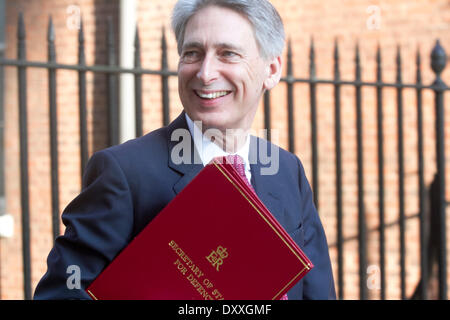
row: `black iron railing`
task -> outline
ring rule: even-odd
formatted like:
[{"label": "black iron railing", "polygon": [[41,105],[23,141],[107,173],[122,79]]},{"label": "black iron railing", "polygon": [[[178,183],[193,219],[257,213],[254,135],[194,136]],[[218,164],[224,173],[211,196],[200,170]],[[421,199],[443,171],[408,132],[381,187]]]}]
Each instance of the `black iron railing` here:
[{"label": "black iron railing", "polygon": [[[444,92],[449,89],[440,76],[446,65],[446,54],[438,40],[431,55],[432,67],[437,79],[430,85],[422,84],[421,59],[418,51],[416,63],[417,73],[416,84],[403,83],[401,53],[398,47],[396,62],[396,81],[392,83],[383,82],[381,50],[378,46],[376,57],[376,82],[363,81],[361,77],[362,69],[359,46],[354,47],[355,79],[350,81],[341,79],[339,45],[335,42],[334,57],[334,79],[320,79],[316,77],[316,63],[314,42],[312,40],[310,50],[309,78],[296,78],[293,73],[293,56],[291,43],[288,41],[287,60],[287,75],[280,80],[287,85],[288,149],[295,154],[295,111],[294,86],[301,83],[309,86],[311,125],[312,185],[315,205],[319,206],[319,148],[317,118],[317,95],[322,84],[334,87],[334,132],[336,177],[335,181],[337,230],[335,245],[337,249],[337,280],[338,297],[344,300],[344,264],[345,240],[343,234],[344,207],[343,203],[342,150],[342,88],[347,85],[355,89],[355,105],[357,140],[358,232],[357,238],[359,247],[359,290],[361,299],[368,299],[366,279],[367,261],[367,235],[374,230],[366,230],[366,216],[364,204],[364,147],[363,88],[370,87],[376,91],[376,107],[378,171],[379,235],[380,297],[386,299],[386,265],[385,228],[389,227],[385,221],[384,131],[383,88],[396,88],[397,121],[399,218],[395,225],[399,226],[401,298],[406,300],[405,220],[411,218],[405,216],[405,193],[403,99],[403,90],[415,89],[417,97],[418,174],[420,237],[420,257],[421,281],[413,297],[426,299],[431,265],[435,256],[438,260],[439,272],[439,299],[447,299],[445,210],[447,205],[445,197]],[[0,59],[0,67],[12,66],[17,68],[20,136],[20,160],[24,289],[26,299],[31,299],[31,279],[28,162],[27,101],[27,68],[42,68],[48,70],[49,86],[50,132],[52,209],[53,237],[59,236],[59,214],[58,155],[56,85],[57,70],[71,70],[78,73],[81,173],[83,174],[88,158],[86,76],[89,72],[106,74],[108,93],[109,145],[119,144],[119,121],[117,79],[120,74],[134,74],[135,85],[136,135],[141,137],[143,130],[142,75],[157,75],[161,77],[163,126],[169,124],[169,78],[177,76],[176,72],[168,70],[166,33],[162,31],[161,44],[161,70],[142,69],[139,31],[136,29],[134,69],[127,69],[117,66],[116,51],[112,22],[108,22],[107,42],[108,48],[108,65],[86,66],[84,42],[84,28],[81,22],[78,40],[78,63],[73,65],[57,63],[53,23],[50,18],[48,33],[48,62],[28,61],[26,57],[26,39],[23,15],[19,20],[17,39],[18,47],[17,59]],[[433,91],[435,96],[436,171],[435,188],[438,194],[433,194],[432,209],[427,205],[429,198],[425,184],[424,169],[423,93],[426,89]],[[266,92],[264,98],[264,123],[270,141],[271,115],[270,92]],[[433,210],[436,223],[429,223],[430,216],[425,213]],[[428,246],[432,241],[434,250],[440,250],[431,257]]]},{"label": "black iron railing", "polygon": [[[416,66],[417,72],[416,84],[407,84],[402,81],[402,65],[400,48],[397,49],[396,64],[396,83],[386,83],[382,81],[381,49],[378,48],[376,56],[376,66],[377,82],[366,82],[361,80],[361,68],[359,46],[355,47],[355,81],[341,81],[339,66],[339,46],[335,43],[334,62],[334,80],[317,79],[315,75],[315,53],[313,41],[310,50],[310,77],[306,79],[296,79],[292,73],[292,53],[289,45],[287,59],[287,77],[281,79],[291,88],[294,83],[307,83],[310,87],[312,174],[312,186],[316,206],[318,206],[319,191],[318,180],[319,171],[316,109],[317,85],[334,85],[335,109],[335,125],[337,224],[338,271],[337,284],[339,297],[344,298],[344,275],[343,223],[341,133],[341,86],[350,86],[355,88],[356,104],[355,102],[357,137],[358,215],[359,274],[360,298],[367,299],[366,271],[367,265],[367,235],[364,204],[363,143],[362,87],[374,87],[376,91],[377,115],[378,175],[379,225],[385,226],[385,197],[383,118],[383,88],[395,88],[397,93],[397,114],[398,180],[399,217],[398,221],[400,238],[400,290],[402,299],[406,299],[405,226],[405,177],[404,162],[403,93],[404,89],[415,89],[417,93],[418,143],[419,208],[421,255],[421,298],[427,299],[427,276],[428,272],[427,257],[427,239],[425,230],[427,223],[424,217],[426,197],[424,174],[423,144],[424,146],[422,94],[424,90],[433,90],[435,97],[435,127],[437,174],[439,196],[432,199],[438,203],[433,207],[439,218],[439,230],[433,229],[433,235],[439,235],[439,299],[447,299],[446,256],[446,245],[445,212],[447,204],[445,197],[445,159],[444,94],[449,89],[440,76],[446,65],[447,55],[438,40],[431,54],[432,69],[437,76],[433,84],[427,86],[422,83],[420,54],[417,50]],[[382,300],[386,297],[385,227],[380,227],[379,248],[380,262],[380,291]],[[289,137],[293,136],[293,114],[294,104],[291,89],[288,92],[288,109]],[[291,152],[295,152],[292,141],[289,146]],[[270,128],[270,123],[266,120],[265,127]],[[270,110],[266,108],[266,119]]]}]

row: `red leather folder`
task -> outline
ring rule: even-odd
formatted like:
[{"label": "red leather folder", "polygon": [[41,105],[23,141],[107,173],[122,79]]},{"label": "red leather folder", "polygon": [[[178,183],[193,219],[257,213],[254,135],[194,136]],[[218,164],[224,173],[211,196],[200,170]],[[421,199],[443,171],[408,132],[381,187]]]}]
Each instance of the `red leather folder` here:
[{"label": "red leather folder", "polygon": [[313,268],[313,264],[276,220],[253,191],[249,188],[231,165],[214,161],[202,170],[130,243],[100,274],[85,291],[95,300],[141,300],[145,299],[164,300],[278,300],[293,286]]}]

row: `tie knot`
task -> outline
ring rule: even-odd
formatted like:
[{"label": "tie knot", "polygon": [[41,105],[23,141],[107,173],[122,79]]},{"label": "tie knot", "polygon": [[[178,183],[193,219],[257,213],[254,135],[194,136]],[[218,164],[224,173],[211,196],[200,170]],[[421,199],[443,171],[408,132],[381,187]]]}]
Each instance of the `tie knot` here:
[{"label": "tie knot", "polygon": [[238,165],[244,165],[244,161],[242,157],[241,156],[236,154],[237,155],[229,155],[225,157],[226,161],[226,163],[233,165],[233,166]]},{"label": "tie knot", "polygon": [[255,191],[253,187],[249,181],[246,175],[245,170],[244,160],[241,156],[237,155],[228,155],[228,156],[217,158],[216,159],[219,163],[226,164],[228,164],[234,167],[234,168],[247,186],[248,186],[250,190]]},{"label": "tie knot", "polygon": [[247,180],[245,173],[245,169],[244,160],[240,155],[228,155],[219,159],[220,164],[221,163],[228,164],[233,166],[239,174],[239,175]]},{"label": "tie knot", "polygon": [[242,157],[238,155],[228,155],[226,158],[227,163],[231,164],[236,170],[239,174],[239,175],[247,180],[245,173],[244,161]]}]

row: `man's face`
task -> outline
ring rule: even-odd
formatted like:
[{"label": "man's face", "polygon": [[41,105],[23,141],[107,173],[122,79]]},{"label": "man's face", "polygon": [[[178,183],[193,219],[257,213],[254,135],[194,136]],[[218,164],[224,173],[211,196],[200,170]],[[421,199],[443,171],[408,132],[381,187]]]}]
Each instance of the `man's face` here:
[{"label": "man's face", "polygon": [[252,26],[248,19],[232,10],[215,6],[208,6],[195,14],[187,23],[183,45],[178,69],[180,98],[185,110],[191,119],[195,121],[202,121],[202,129],[216,128],[223,132],[227,129],[250,129],[262,94],[265,88],[269,90],[272,85],[271,79],[274,69],[271,61],[261,58]]}]

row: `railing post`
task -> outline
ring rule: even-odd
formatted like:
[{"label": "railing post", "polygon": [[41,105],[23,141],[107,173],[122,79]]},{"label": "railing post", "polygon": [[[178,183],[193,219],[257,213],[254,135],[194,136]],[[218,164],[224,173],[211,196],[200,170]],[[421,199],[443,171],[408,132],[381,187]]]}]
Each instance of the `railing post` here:
[{"label": "railing post", "polygon": [[335,83],[334,88],[334,92],[335,104],[334,108],[335,124],[335,153],[336,161],[335,159],[336,177],[336,201],[337,223],[337,240],[338,268],[337,272],[338,294],[338,298],[342,300],[344,299],[344,252],[343,229],[343,199],[342,176],[342,149],[341,142],[342,138],[341,101],[341,86],[339,83],[341,79],[340,72],[340,62],[338,40],[335,41],[334,56],[334,79]]},{"label": "railing post", "polygon": [[[135,124],[136,133],[136,137],[139,137],[143,135],[143,121],[142,98],[142,74],[136,73],[134,77],[135,79],[135,118],[136,126]],[[134,42],[135,50],[134,63],[135,69],[140,70],[141,68],[141,50],[139,30],[138,26],[136,24],[135,44]]]},{"label": "railing post", "polygon": [[383,93],[382,80],[383,76],[382,71],[381,47],[378,45],[376,56],[376,62],[377,86],[376,90],[377,112],[377,143],[378,165],[378,191],[379,213],[379,247],[380,279],[380,300],[386,300],[386,291],[385,252],[385,191],[384,187],[385,183],[384,172],[384,135],[383,124],[384,120],[383,107]]},{"label": "railing post", "polygon": [[169,88],[168,77],[169,79],[168,70],[167,43],[166,39],[165,28],[164,27],[162,31],[161,44],[161,48],[162,52],[161,59],[161,69],[163,73],[161,80],[162,82],[162,95],[163,117],[163,125],[166,126],[170,123],[170,115],[169,104],[170,106],[169,97]]},{"label": "railing post", "polygon": [[362,93],[361,76],[362,70],[360,60],[359,42],[358,44],[357,42],[355,50],[355,71],[356,107],[356,117],[357,139],[357,159],[358,193],[358,237],[359,249],[358,247],[359,255],[359,278],[360,300],[367,300],[366,269],[367,271],[367,256],[366,223],[365,216],[364,193],[363,144],[363,124],[362,101]]},{"label": "railing post", "polygon": [[291,153],[295,153],[295,133],[294,110],[294,82],[292,54],[292,45],[290,39],[288,43],[287,60],[287,93],[288,115],[288,132],[289,150]]},{"label": "railing post", "polygon": [[[27,115],[27,80],[26,67],[19,66],[18,69],[19,113],[20,148],[20,172],[21,182],[20,186],[21,190],[22,222],[22,240],[23,262],[24,286],[24,296],[25,300],[30,300],[32,295],[31,290],[31,267],[30,238],[30,219],[29,215],[30,211],[29,200],[28,144]],[[18,61],[26,61],[26,38],[23,14],[19,14],[17,39],[18,37]]]},{"label": "railing post", "polygon": [[402,77],[402,64],[400,46],[397,47],[396,67],[397,71],[396,71],[397,97],[397,130],[398,152],[398,179],[399,201],[399,226],[400,258],[400,276],[401,298],[402,300],[406,299],[406,261],[405,256],[406,252],[405,235],[405,196],[404,185],[405,181],[404,174],[404,143],[403,126],[404,122],[403,115],[403,100]]},{"label": "railing post", "polygon": [[266,139],[270,142],[272,138],[271,135],[271,98],[270,91],[266,90],[264,94],[264,127],[266,131]]},{"label": "railing post", "polygon": [[419,47],[416,56],[416,81],[418,88],[416,92],[417,102],[418,144],[418,178],[419,200],[419,218],[420,222],[419,226],[420,240],[420,268],[421,280],[420,295],[421,299],[426,300],[428,299],[428,294],[427,290],[428,286],[428,269],[429,267],[427,261],[427,225],[425,209],[426,193],[424,174],[424,160],[423,153],[424,155],[423,122],[422,89],[418,87],[422,86],[421,59]]},{"label": "railing post", "polygon": [[436,148],[437,170],[438,188],[439,192],[438,196],[439,228],[439,299],[447,300],[447,289],[446,234],[446,201],[445,197],[446,193],[445,178],[445,154],[444,99],[444,91],[447,87],[441,77],[441,74],[445,67],[447,58],[445,51],[438,40],[431,54],[431,66],[436,75],[436,78],[433,84],[435,96],[435,116]]},{"label": "railing post", "polygon": [[310,64],[309,68],[310,80],[310,94],[311,126],[311,137],[312,159],[312,187],[313,193],[314,203],[317,209],[319,208],[319,191],[318,180],[319,182],[318,173],[318,149],[317,142],[318,144],[317,133],[317,105],[316,82],[316,73],[315,54],[315,50],[314,41],[312,37],[310,48]]},{"label": "railing post", "polygon": [[[119,114],[117,92],[118,94],[117,81],[117,75],[113,73],[107,73],[108,88],[108,108],[109,126],[108,130],[109,136],[109,145],[111,146],[119,144]],[[116,49],[113,26],[112,18],[108,16],[107,26],[107,30],[108,64],[111,68],[117,66]]]},{"label": "railing post", "polygon": [[[48,82],[49,96],[50,145],[51,167],[51,189],[52,211],[52,222],[53,238],[56,239],[60,235],[59,224],[59,192],[58,188],[59,184],[58,171],[58,141],[57,118],[57,104],[56,99],[57,95],[56,88],[56,69],[49,67],[48,72],[49,84]],[[55,36],[54,28],[52,18],[50,17],[49,22],[47,39],[48,41],[48,63],[56,63]]]},{"label": "railing post", "polygon": [[[83,176],[85,168],[87,164],[88,160],[88,152],[87,129],[87,107],[86,84],[86,71],[80,70],[78,73],[79,104],[79,110],[80,144],[80,156],[81,176]],[[83,20],[80,20],[80,26],[78,38],[78,63],[81,67],[85,67],[86,63],[84,41],[84,31]]]}]

